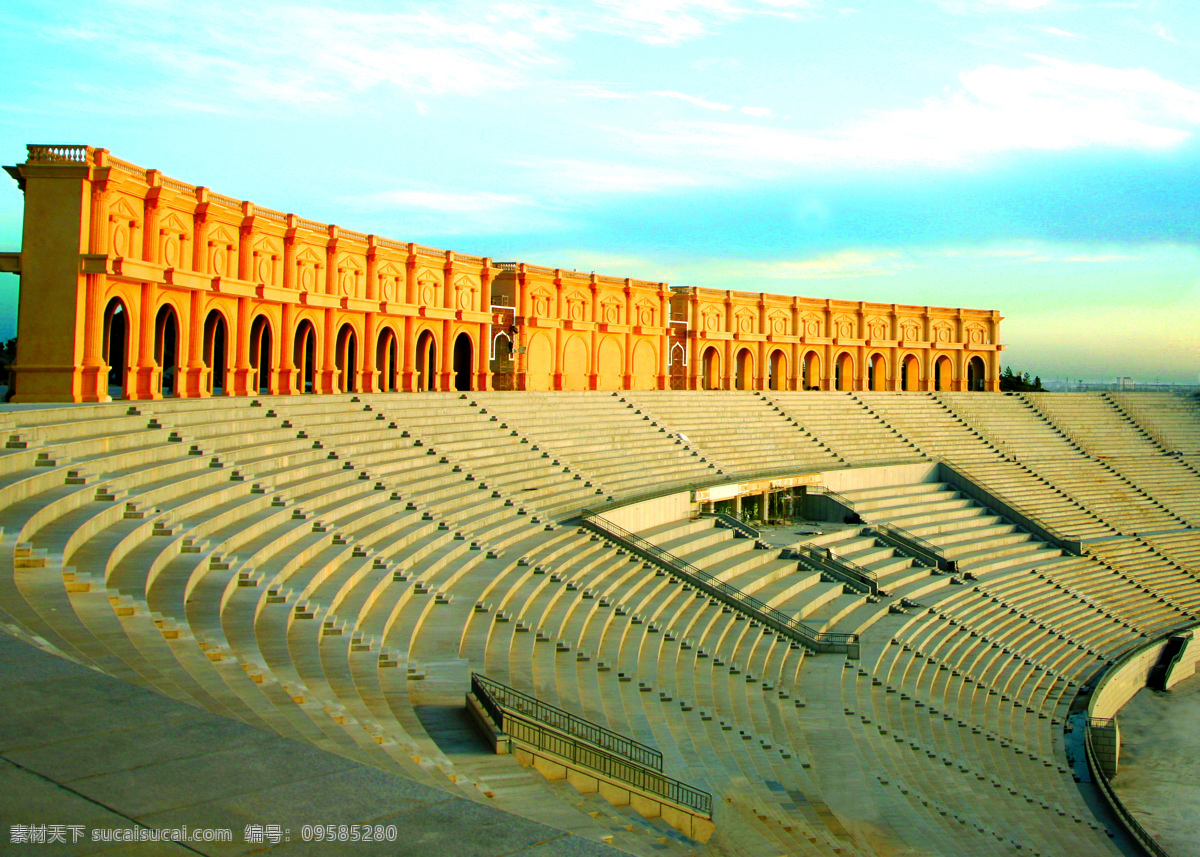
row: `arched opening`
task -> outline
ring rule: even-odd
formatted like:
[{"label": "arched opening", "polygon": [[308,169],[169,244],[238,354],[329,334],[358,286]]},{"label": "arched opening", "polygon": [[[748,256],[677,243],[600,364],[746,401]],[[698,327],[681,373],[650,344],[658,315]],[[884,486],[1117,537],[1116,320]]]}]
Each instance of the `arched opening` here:
[{"label": "arched opening", "polygon": [[751,352],[748,348],[744,348],[738,352],[735,361],[735,389],[740,390],[752,389],[753,384],[753,356]]},{"label": "arched opening", "polygon": [[123,398],[125,394],[125,385],[129,368],[128,353],[128,314],[122,301],[118,298],[113,298],[107,305],[104,316],[103,353],[105,361],[109,367],[107,380],[108,394],[113,399]]},{"label": "arched opening", "polygon": [[312,393],[314,389],[316,354],[316,334],[312,323],[306,319],[300,322],[296,330],[293,348],[293,363],[296,369],[297,391],[301,393]]},{"label": "arched opening", "polygon": [[920,364],[918,358],[911,354],[904,358],[901,367],[901,388],[905,391],[916,391],[920,389]]},{"label": "arched opening", "polygon": [[339,330],[336,342],[335,364],[339,374],[341,392],[357,392],[357,338],[356,333],[352,325],[345,323]]},{"label": "arched opening", "polygon": [[219,311],[211,310],[205,320],[203,332],[203,362],[207,370],[206,388],[209,395],[223,395],[226,391],[227,353],[227,329],[225,319]]},{"label": "arched opening", "polygon": [[801,365],[800,379],[802,390],[819,390],[821,377],[820,362],[820,356],[814,351],[807,351],[803,357]]},{"label": "arched opening", "polygon": [[986,387],[986,370],[984,362],[980,356],[973,356],[968,363],[967,367],[968,381],[968,389],[971,391],[983,391]]},{"label": "arched opening", "polygon": [[178,326],[174,309],[167,304],[160,308],[155,320],[155,333],[154,356],[159,369],[159,393],[165,397],[175,396],[178,379]]},{"label": "arched opening", "polygon": [[376,366],[379,371],[379,389],[383,392],[395,392],[398,388],[397,382],[398,372],[398,344],[395,332],[389,327],[384,327],[378,337],[376,353]]},{"label": "arched opening", "polygon": [[941,356],[935,361],[934,372],[935,389],[938,391],[948,391],[952,390],[953,380],[953,370],[951,362],[949,358],[945,356]]},{"label": "arched opening", "polygon": [[250,337],[250,359],[252,371],[247,386],[250,391],[265,394],[270,394],[271,373],[273,369],[270,324],[266,316],[260,315],[253,320]]},{"label": "arched opening", "polygon": [[718,349],[714,346],[710,346],[705,350],[702,360],[702,372],[701,383],[702,389],[709,390],[720,389],[720,355]]},{"label": "arched opening", "polygon": [[874,391],[882,391],[886,389],[886,362],[884,357],[881,353],[876,353],[871,356],[868,366],[868,376],[867,389]]},{"label": "arched opening", "polygon": [[417,391],[432,391],[437,388],[435,382],[436,372],[436,357],[437,345],[433,333],[427,330],[421,333],[417,342]]},{"label": "arched opening", "polygon": [[771,355],[768,364],[768,388],[771,390],[781,390],[787,388],[787,361],[784,353],[780,350],[774,350]]},{"label": "arched opening", "polygon": [[455,341],[453,356],[454,382],[454,389],[458,391],[470,391],[472,387],[472,371],[473,349],[470,336],[464,332],[459,334]]},{"label": "arched opening", "polygon": [[849,391],[854,389],[854,366],[852,354],[844,351],[837,359],[835,365],[835,386],[838,391]]}]

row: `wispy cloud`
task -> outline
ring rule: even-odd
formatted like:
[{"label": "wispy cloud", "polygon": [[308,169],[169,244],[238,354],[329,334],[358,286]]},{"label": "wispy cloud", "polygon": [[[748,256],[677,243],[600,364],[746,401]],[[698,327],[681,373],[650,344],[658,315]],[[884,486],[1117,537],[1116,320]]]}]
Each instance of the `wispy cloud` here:
[{"label": "wispy cloud", "polygon": [[373,217],[386,217],[401,226],[403,233],[413,235],[492,235],[505,232],[558,228],[561,224],[561,216],[544,201],[525,196],[485,192],[462,192],[426,189],[400,189],[370,194],[344,197],[339,202],[357,210],[370,212]]},{"label": "wispy cloud", "polygon": [[649,94],[656,96],[666,98],[679,100],[698,107],[709,110],[722,111],[729,111],[732,109],[731,105],[712,101],[701,97],[675,91],[655,91]]},{"label": "wispy cloud", "polygon": [[645,166],[614,162],[553,158],[535,161],[512,161],[513,165],[529,169],[533,176],[530,181],[549,197],[567,198],[580,194],[599,194],[648,193],[697,185],[701,181],[696,174],[670,168]]}]

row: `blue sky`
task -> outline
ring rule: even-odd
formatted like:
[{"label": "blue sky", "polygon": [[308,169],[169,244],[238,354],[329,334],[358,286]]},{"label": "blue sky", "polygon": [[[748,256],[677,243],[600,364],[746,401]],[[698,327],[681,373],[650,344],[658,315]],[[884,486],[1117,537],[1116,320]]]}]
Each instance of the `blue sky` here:
[{"label": "blue sky", "polygon": [[[1046,377],[1196,382],[1200,359],[1200,7],[1193,2],[1024,0],[606,0],[554,2],[359,3],[351,13],[331,3],[10,2],[0,6],[5,110],[0,111],[0,161],[18,163],[28,142],[84,142],[188,182],[348,228],[493,257],[692,285],[864,300],[1000,309],[1010,364]],[[0,250],[19,248],[22,199],[14,183],[0,183]],[[0,337],[15,330],[15,277],[0,276]]]}]

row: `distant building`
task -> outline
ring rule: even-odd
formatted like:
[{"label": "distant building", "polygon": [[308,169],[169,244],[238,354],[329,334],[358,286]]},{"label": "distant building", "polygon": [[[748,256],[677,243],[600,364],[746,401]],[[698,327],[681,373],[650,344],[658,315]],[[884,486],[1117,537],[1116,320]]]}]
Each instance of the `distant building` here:
[{"label": "distant building", "polygon": [[6,168],[25,193],[23,250],[0,255],[0,269],[21,275],[15,401],[96,401],[230,395],[443,390],[587,390],[648,389],[999,390],[1000,315],[997,311],[874,303],[685,287],[493,260],[358,233],[233,199],[112,157],[106,150],[74,145],[30,145],[26,163]]}]

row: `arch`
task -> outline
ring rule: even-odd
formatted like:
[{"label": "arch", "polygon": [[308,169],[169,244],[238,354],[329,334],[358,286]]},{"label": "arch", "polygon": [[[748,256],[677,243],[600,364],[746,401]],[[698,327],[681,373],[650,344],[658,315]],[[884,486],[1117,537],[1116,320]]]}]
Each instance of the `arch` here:
[{"label": "arch", "polygon": [[632,389],[647,390],[655,389],[657,385],[657,351],[651,342],[643,340],[635,345],[632,357]]},{"label": "arch", "polygon": [[854,362],[852,354],[848,352],[843,352],[836,357],[835,366],[835,388],[840,391],[849,391],[854,389]]},{"label": "arch", "polygon": [[920,389],[921,378],[920,361],[917,355],[909,353],[903,360],[901,364],[901,377],[900,381],[901,389],[905,391],[916,391]]},{"label": "arch", "polygon": [[379,372],[379,382],[378,387],[381,392],[395,392],[398,388],[398,337],[392,327],[386,325],[381,328],[377,340],[375,365]]},{"label": "arch", "polygon": [[211,395],[224,395],[227,391],[228,347],[228,326],[224,316],[218,309],[212,309],[204,321],[202,351],[202,360],[208,374],[205,383],[207,392]]},{"label": "arch", "polygon": [[714,346],[710,346],[704,350],[702,358],[702,365],[701,388],[707,390],[720,389],[721,356],[719,350]]},{"label": "arch", "polygon": [[563,345],[562,362],[562,374],[559,389],[566,390],[582,390],[587,388],[587,375],[589,371],[589,360],[588,347],[583,338],[579,336],[573,336]]},{"label": "arch", "polygon": [[811,350],[804,353],[801,363],[800,381],[802,390],[819,390],[821,386],[821,358],[817,352]]},{"label": "arch", "polygon": [[272,392],[270,386],[273,367],[272,354],[272,338],[270,320],[264,315],[260,314],[255,317],[251,325],[249,354],[252,371],[248,380],[247,388],[250,393],[268,394]]},{"label": "arch", "polygon": [[788,374],[787,357],[781,349],[774,349],[768,359],[768,390],[784,390],[788,388]]},{"label": "arch", "polygon": [[336,341],[335,362],[340,381],[339,386],[342,392],[358,392],[358,349],[357,334],[352,324],[345,322],[339,330]]},{"label": "arch", "polygon": [[623,369],[623,352],[615,337],[606,336],[601,340],[597,353],[597,389],[621,389],[621,376]]},{"label": "arch", "polygon": [[538,333],[530,338],[527,354],[527,370],[526,389],[533,390],[547,390],[551,389],[550,374],[553,363],[553,348],[547,336],[543,333]]},{"label": "arch", "polygon": [[881,352],[876,352],[871,355],[868,364],[868,376],[866,388],[873,391],[882,391],[887,389],[887,364],[885,356]]},{"label": "arch", "polygon": [[432,391],[436,389],[437,351],[437,341],[432,331],[425,329],[418,337],[416,347],[416,364],[417,368],[416,387],[417,391]]},{"label": "arch", "polygon": [[735,357],[735,389],[740,390],[753,389],[754,383],[753,379],[754,365],[753,354],[749,348],[742,348]]},{"label": "arch", "polygon": [[473,389],[472,379],[473,361],[473,343],[470,335],[461,331],[455,339],[453,355],[454,389],[458,391],[469,391]]},{"label": "arch", "polygon": [[159,368],[158,383],[158,392],[164,396],[177,396],[179,368],[178,362],[179,342],[179,325],[174,307],[169,302],[160,307],[155,319],[154,359]]},{"label": "arch", "polygon": [[986,383],[987,377],[985,364],[983,360],[980,356],[976,355],[971,357],[967,365],[967,375],[968,383],[967,387],[969,391],[982,391],[986,389]]},{"label": "arch", "polygon": [[296,370],[296,388],[299,393],[314,393],[315,385],[317,345],[316,329],[310,320],[303,318],[296,327],[293,344],[293,364]]},{"label": "arch", "polygon": [[936,391],[949,391],[953,389],[953,368],[951,360],[948,356],[943,355],[936,358],[934,365],[934,386]]},{"label": "arch", "polygon": [[120,298],[114,297],[108,303],[105,310],[103,332],[103,356],[109,368],[107,380],[108,394],[112,399],[125,398],[127,377],[129,368],[129,315],[124,303]]}]

